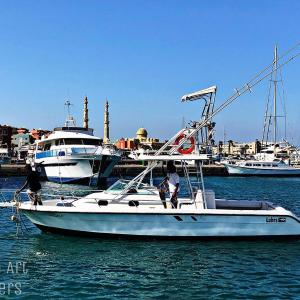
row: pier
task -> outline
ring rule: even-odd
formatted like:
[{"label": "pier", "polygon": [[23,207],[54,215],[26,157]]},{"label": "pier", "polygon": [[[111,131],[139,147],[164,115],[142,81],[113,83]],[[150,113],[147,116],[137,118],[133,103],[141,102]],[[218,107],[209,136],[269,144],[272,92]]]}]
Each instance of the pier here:
[{"label": "pier", "polygon": [[10,177],[26,176],[27,174],[26,165],[24,164],[2,164],[4,165],[0,165],[0,176],[1,178]]},{"label": "pier", "polygon": [[[112,172],[111,176],[136,176],[146,168],[146,165],[140,164],[129,164],[120,164],[115,166]],[[26,166],[25,164],[8,164],[0,166],[0,178],[10,177],[25,176],[27,175]],[[204,175],[209,176],[227,176],[226,168],[222,165],[203,165],[203,171]],[[158,167],[153,170],[153,176],[164,176],[163,172],[161,167]],[[177,171],[180,176],[184,175],[181,166],[177,166]],[[190,165],[189,170],[191,174],[196,172],[196,168]]]},{"label": "pier", "polygon": [[[124,165],[116,165],[112,172],[112,176],[135,176],[142,172],[142,171],[147,167],[140,164],[128,164]],[[227,172],[225,167],[222,165],[205,165],[207,166],[203,166],[203,174],[207,176],[227,176]],[[163,176],[165,175],[161,167],[156,167],[153,171],[153,175],[156,176]],[[196,174],[196,167],[192,166],[191,165],[188,169],[190,174]],[[183,170],[181,166],[177,166],[177,173],[181,176],[183,176]],[[165,167],[165,171],[166,173],[166,169]]]}]

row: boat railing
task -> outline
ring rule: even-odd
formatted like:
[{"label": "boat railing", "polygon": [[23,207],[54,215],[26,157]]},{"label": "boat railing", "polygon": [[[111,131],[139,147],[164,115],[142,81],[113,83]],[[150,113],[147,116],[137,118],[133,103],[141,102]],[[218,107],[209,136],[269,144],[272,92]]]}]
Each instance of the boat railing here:
[{"label": "boat railing", "polygon": [[49,157],[65,156],[78,155],[96,155],[97,149],[98,148],[80,147],[72,147],[68,148],[64,148],[49,150],[44,151],[36,153],[36,158],[39,159]]},{"label": "boat railing", "polygon": [[[91,190],[86,189],[84,190],[76,190],[76,193],[69,191],[59,191],[59,193],[55,193],[39,192],[37,194],[39,198],[43,201],[52,200],[56,200],[61,202],[65,201],[70,202],[76,201],[83,198],[87,195],[91,193]],[[0,202],[3,203],[9,203],[17,201],[20,202],[30,201],[31,200],[29,194],[25,191],[19,192],[21,193],[16,193],[16,189],[0,189]],[[93,193],[103,192],[103,190],[92,190]]]}]

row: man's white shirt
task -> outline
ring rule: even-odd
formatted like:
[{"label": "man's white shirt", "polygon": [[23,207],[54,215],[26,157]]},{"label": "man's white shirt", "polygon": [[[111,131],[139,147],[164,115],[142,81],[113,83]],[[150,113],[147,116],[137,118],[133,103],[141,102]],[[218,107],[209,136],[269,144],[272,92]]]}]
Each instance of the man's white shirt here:
[{"label": "man's white shirt", "polygon": [[[168,183],[170,195],[172,195],[174,192],[176,188],[176,184],[179,184],[179,175],[176,173],[169,173],[168,176]],[[178,190],[179,192],[179,187]]]}]

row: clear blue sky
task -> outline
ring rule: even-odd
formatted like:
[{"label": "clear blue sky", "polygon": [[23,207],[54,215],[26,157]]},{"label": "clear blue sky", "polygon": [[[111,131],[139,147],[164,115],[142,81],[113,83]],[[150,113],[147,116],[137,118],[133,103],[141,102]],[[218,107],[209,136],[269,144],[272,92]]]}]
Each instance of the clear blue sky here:
[{"label": "clear blue sky", "polygon": [[[275,42],[279,47],[279,51],[284,51],[299,41],[300,1],[165,1],[134,1],[52,0],[48,1],[0,1],[0,94],[1,100],[0,123],[31,128],[52,128],[63,123],[65,118],[64,103],[68,98],[74,105],[73,109],[78,124],[82,123],[83,98],[86,94],[90,101],[90,125],[95,128],[98,135],[103,136],[103,107],[106,96],[110,102],[111,136],[115,138],[134,136],[138,127],[146,127],[151,137],[169,138],[181,127],[183,117],[187,120],[196,119],[201,110],[200,103],[180,104],[181,95],[216,84],[218,88],[217,103],[219,104],[232,94],[234,88],[240,86],[271,61]],[[249,141],[261,136],[263,116],[268,82],[265,81],[249,95],[243,97],[216,118],[217,126],[217,139],[222,138],[224,126],[229,139]],[[300,142],[299,120],[300,115],[299,98],[300,58],[287,66],[283,71],[287,100],[288,124],[288,135],[296,143]]]}]

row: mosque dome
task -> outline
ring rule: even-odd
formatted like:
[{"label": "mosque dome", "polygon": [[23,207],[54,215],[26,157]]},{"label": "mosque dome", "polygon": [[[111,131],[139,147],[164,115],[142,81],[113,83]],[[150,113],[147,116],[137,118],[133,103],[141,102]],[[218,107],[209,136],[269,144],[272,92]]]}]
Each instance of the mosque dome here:
[{"label": "mosque dome", "polygon": [[147,138],[148,134],[147,130],[144,128],[139,128],[136,133],[136,135],[139,139],[139,137],[142,138]]}]

